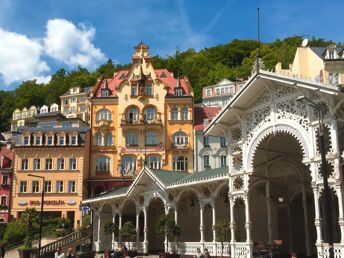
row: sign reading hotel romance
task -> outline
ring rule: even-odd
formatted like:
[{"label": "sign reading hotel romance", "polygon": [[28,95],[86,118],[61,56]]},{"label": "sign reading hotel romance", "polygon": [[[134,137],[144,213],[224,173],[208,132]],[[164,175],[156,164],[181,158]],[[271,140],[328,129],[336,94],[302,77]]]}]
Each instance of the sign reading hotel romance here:
[{"label": "sign reading hotel romance", "polygon": [[158,152],[163,151],[163,150],[162,146],[158,146],[154,147],[140,148],[128,148],[122,147],[121,149],[121,153],[136,153],[153,152]]},{"label": "sign reading hotel romance", "polygon": [[[44,200],[44,205],[56,206],[65,205],[65,201],[61,200],[46,200],[45,202]],[[35,201],[29,201],[29,204],[32,206],[36,206],[41,205],[41,201],[37,200]]]}]

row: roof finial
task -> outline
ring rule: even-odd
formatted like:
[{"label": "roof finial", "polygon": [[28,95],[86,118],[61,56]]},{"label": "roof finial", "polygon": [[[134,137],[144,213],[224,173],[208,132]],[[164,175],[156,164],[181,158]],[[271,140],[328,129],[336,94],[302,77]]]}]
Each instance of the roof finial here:
[{"label": "roof finial", "polygon": [[108,85],[107,80],[108,79],[104,78],[104,87],[102,88],[107,89],[108,89]]},{"label": "roof finial", "polygon": [[180,81],[179,70],[177,71],[177,75],[176,88],[182,87],[181,86]]}]

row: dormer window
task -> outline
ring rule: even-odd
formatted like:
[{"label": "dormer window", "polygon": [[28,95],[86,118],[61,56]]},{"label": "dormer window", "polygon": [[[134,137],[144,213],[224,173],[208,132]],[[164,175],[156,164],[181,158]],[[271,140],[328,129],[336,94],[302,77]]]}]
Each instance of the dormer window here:
[{"label": "dormer window", "polygon": [[41,136],[36,136],[35,146],[36,145],[41,145]]},{"label": "dormer window", "polygon": [[70,142],[71,140],[70,144],[73,145],[77,145],[77,137],[78,136],[75,135],[71,136],[71,139]]},{"label": "dormer window", "polygon": [[329,57],[328,55],[329,59],[334,59],[334,55],[335,53],[334,52],[336,51],[332,50],[328,50]]},{"label": "dormer window", "polygon": [[166,74],[163,72],[160,74],[160,78],[167,78]]},{"label": "dormer window", "polygon": [[110,94],[109,89],[105,88],[107,89],[102,89],[101,92],[101,97],[109,97]]},{"label": "dormer window", "polygon": [[183,89],[181,88],[176,88],[175,91],[175,96],[183,96]]},{"label": "dormer window", "polygon": [[24,138],[24,142],[23,140],[25,146],[28,146],[30,142],[29,139],[31,138],[29,136],[25,136]]},{"label": "dormer window", "polygon": [[65,136],[60,136],[59,139],[59,145],[65,145]]}]

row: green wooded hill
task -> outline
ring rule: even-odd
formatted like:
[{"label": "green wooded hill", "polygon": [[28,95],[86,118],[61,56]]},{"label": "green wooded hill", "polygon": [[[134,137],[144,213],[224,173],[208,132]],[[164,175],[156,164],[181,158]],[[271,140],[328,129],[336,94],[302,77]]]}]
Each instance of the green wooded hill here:
[{"label": "green wooded hill", "polygon": [[[252,65],[254,64],[258,51],[258,42],[255,40],[239,40],[235,39],[229,43],[208,48],[197,51],[190,49],[183,51],[177,50],[174,55],[165,57],[155,56],[151,57],[154,68],[165,68],[177,75],[179,71],[180,76],[188,76],[195,93],[195,102],[201,102],[202,88],[208,85],[215,84],[225,77],[231,80],[246,79],[251,73]],[[66,92],[69,88],[77,86],[87,87],[94,85],[98,77],[103,76],[108,78],[112,77],[114,72],[121,69],[126,69],[132,64],[115,65],[110,58],[106,63],[101,65],[93,72],[81,67],[68,71],[62,68],[53,74],[50,82],[46,84],[40,84],[33,80],[23,82],[13,91],[0,91],[0,131],[4,131],[9,130],[10,126],[9,122],[11,118],[13,111],[17,108],[21,109],[32,105],[41,106],[45,104],[49,105],[55,102],[60,104],[59,96]],[[290,63],[292,63],[296,49],[301,43],[303,38],[301,36],[287,37],[283,40],[278,39],[273,42],[261,44],[261,53],[266,69],[273,70],[277,62],[282,62],[283,67],[287,68]],[[332,42],[323,39],[312,38],[309,42],[309,46],[326,46]]]}]

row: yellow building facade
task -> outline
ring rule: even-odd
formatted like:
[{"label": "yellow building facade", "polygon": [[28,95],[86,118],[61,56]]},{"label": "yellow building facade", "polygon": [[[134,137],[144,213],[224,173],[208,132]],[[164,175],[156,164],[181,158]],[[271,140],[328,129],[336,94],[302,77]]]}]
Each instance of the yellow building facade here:
[{"label": "yellow building facade", "polygon": [[87,186],[83,181],[88,177],[89,169],[88,170],[89,162],[88,156],[89,152],[89,129],[86,123],[77,118],[73,119],[67,119],[59,114],[50,115],[50,113],[42,114],[35,116],[38,121],[34,126],[27,127],[19,132],[17,144],[14,148],[15,159],[13,169],[12,200],[11,214],[13,218],[19,218],[26,208],[35,208],[40,211],[42,188],[44,188],[45,195],[44,202],[44,217],[61,217],[69,220],[72,228],[76,228],[80,225],[82,216],[80,206],[82,200],[87,197]]},{"label": "yellow building facade", "polygon": [[93,95],[91,99],[91,132],[92,136],[90,174],[89,183],[91,194],[97,194],[130,182],[139,172],[145,164],[152,169],[158,169],[193,172],[193,139],[192,135],[193,121],[193,90],[187,78],[175,78],[172,73],[164,69],[154,69],[151,63],[148,46],[141,43],[135,47],[132,65],[129,70],[123,70],[116,72],[112,78],[100,78],[93,90]]}]

